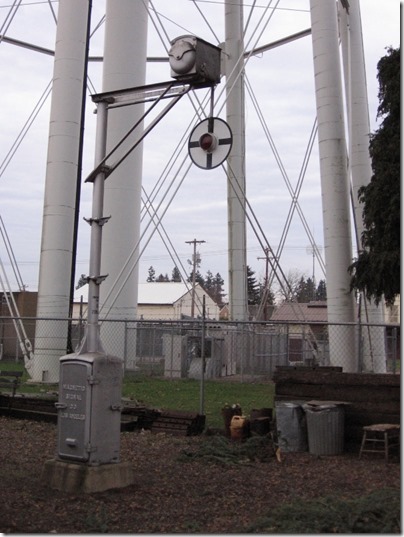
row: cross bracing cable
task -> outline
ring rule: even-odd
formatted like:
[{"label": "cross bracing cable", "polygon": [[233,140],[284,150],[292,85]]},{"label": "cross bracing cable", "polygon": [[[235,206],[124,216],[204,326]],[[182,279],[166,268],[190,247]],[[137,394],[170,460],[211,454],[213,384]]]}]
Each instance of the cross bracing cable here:
[{"label": "cross bracing cable", "polygon": [[[158,217],[157,214],[157,210],[161,207],[174,183],[172,180],[165,193],[159,203],[158,209],[155,210],[155,214],[158,222],[154,222],[154,227],[142,251],[132,265],[120,289],[116,294],[114,300],[111,302],[108,313],[116,301],[126,282],[138,263],[142,254],[149,243],[156,230],[161,224],[162,219],[169,207],[179,189],[177,185],[174,195],[172,195],[168,204],[165,208],[162,216]],[[188,131],[192,126],[194,122],[194,118],[190,123],[187,130],[179,144],[177,146],[178,152],[169,159],[169,164],[172,160],[173,162],[170,167],[167,165],[163,175],[165,175],[164,180],[161,182],[157,191],[153,190],[154,197],[152,201],[150,196],[148,196],[148,204],[155,199],[158,193],[167,179],[169,173],[172,169],[175,163],[181,155],[181,151],[188,142]],[[140,239],[133,249],[124,266],[115,280],[105,300],[105,303],[114,291],[115,287],[129,264],[130,258],[132,258],[136,252],[142,239],[144,238],[146,232],[151,224],[151,221],[149,221]],[[179,169],[176,173],[174,179],[176,178],[187,159],[187,154],[181,164]],[[195,107],[195,112],[196,116],[200,117],[200,109],[203,104],[199,104],[200,108]],[[192,163],[190,163],[182,179],[181,184],[187,175]],[[143,220],[145,214],[143,209]]]},{"label": "cross bracing cable", "polygon": [[247,25],[248,27],[248,24]]},{"label": "cross bracing cable", "polygon": [[[287,278],[279,262],[276,258],[267,238],[247,198],[241,200],[239,192],[241,192],[240,186],[238,180],[233,173],[238,188],[235,188],[234,184],[231,186],[242,207],[245,207],[245,215],[250,224],[253,231],[264,253],[270,252],[273,255],[272,259],[268,257],[267,258],[282,290],[285,292],[285,286],[290,291],[292,290]],[[304,312],[301,306],[298,302],[291,302],[290,305],[297,319],[299,319],[303,322],[306,321]],[[318,347],[315,335],[310,326],[308,326],[310,337],[306,340],[310,346],[313,353],[316,353]],[[281,274],[282,278],[279,276],[278,272]]]},{"label": "cross bracing cable", "polygon": [[[148,238],[138,256],[130,267],[123,281],[105,315],[107,317],[113,305],[120,294],[133,271],[136,267],[143,252],[150,241],[154,233],[154,230]],[[158,224],[160,223],[177,193],[185,178],[193,162],[189,162],[187,167],[173,193],[169,201],[158,218]],[[151,221],[149,221],[139,240],[128,257],[116,279],[116,283],[124,273],[139,246],[142,239],[151,223]],[[104,305],[100,309],[100,314],[112,293],[113,289],[112,287],[105,299]],[[183,159],[183,165],[187,159],[188,160],[187,156]],[[161,201],[157,209],[161,208]]]},{"label": "cross bracing cable", "polygon": [[28,132],[41,110],[45,103],[51,93],[52,80],[47,86],[41,96],[27,120],[23,126],[21,130],[16,139],[4,158],[0,166],[0,177],[2,176],[10,163],[15,154]]},{"label": "cross bracing cable", "polygon": [[[136,260],[134,265],[131,267],[130,271],[131,273],[134,269],[139,260]],[[270,20],[268,20],[265,25],[258,38],[259,39],[267,25],[269,21]],[[131,257],[134,253],[134,252],[138,247],[138,245],[137,245],[131,255]],[[122,275],[122,272],[121,272],[117,279]],[[261,20],[263,20],[263,17],[261,17]],[[119,294],[119,293],[115,296],[117,297]],[[150,237],[148,242],[149,242],[151,237]],[[244,59],[244,55],[243,53],[243,57]],[[251,220],[250,223],[252,224]],[[121,289],[123,287],[122,285]],[[252,37],[250,40],[251,41]],[[285,279],[286,281],[286,276]],[[161,188],[160,186],[159,188]],[[271,15],[272,17],[272,14]]]},{"label": "cross bracing cable", "polygon": [[0,215],[0,233],[2,237],[11,266],[14,273],[15,278],[20,291],[25,290],[25,286],[19,269],[17,261],[15,257],[13,249],[3,220]]},{"label": "cross bracing cable", "polygon": [[20,5],[22,0],[15,0],[11,6],[9,11],[6,16],[1,27],[0,28],[0,44],[2,40],[11,24],[12,21],[15,16]]},{"label": "cross bracing cable", "polygon": [[[152,222],[150,220],[142,234],[141,239],[139,239],[138,244],[134,247],[122,269],[112,285],[109,293],[105,300],[104,305],[115,290],[117,283],[123,274],[131,259],[139,247],[140,242],[144,236],[146,231]],[[166,166],[165,180],[161,181],[159,180],[153,190],[153,200],[155,199],[166,179],[170,170],[174,164],[170,166],[170,162]],[[199,102],[199,107],[195,105],[191,98],[191,102],[195,110],[196,116],[200,117],[202,105]],[[140,254],[131,267],[129,273],[125,279],[125,283],[139,261],[141,254]],[[124,284],[122,284],[114,299],[109,307],[109,312],[122,290]],[[188,140],[188,137],[185,133],[183,137],[182,148],[185,146]],[[170,186],[166,191],[166,193],[158,206],[160,207],[170,189]],[[156,223],[154,230],[149,237],[147,241],[147,245],[149,243],[156,229]],[[169,161],[176,161],[177,157],[173,154]],[[142,221],[145,215],[145,211],[143,209]],[[192,128],[192,121],[188,128],[188,130]],[[169,206],[168,204],[163,214],[165,213]],[[161,216],[157,222],[161,223]],[[172,196],[169,205],[174,198],[174,197]],[[184,179],[187,174],[187,172],[185,172]],[[151,196],[147,199],[151,200]],[[163,175],[159,177],[162,179]],[[178,186],[176,190],[178,192]],[[178,147],[180,147],[180,143]],[[102,311],[102,307],[100,311]]]},{"label": "cross bracing cable", "polygon": [[50,0],[48,0],[48,4],[54,19],[55,23],[57,23],[57,18],[55,12],[53,8],[52,1]]},{"label": "cross bracing cable", "polygon": [[[192,97],[190,97],[190,101],[194,107],[195,113],[194,117],[191,119],[175,149],[174,149],[163,170],[149,195],[149,197],[153,203],[159,193],[177,161],[181,156],[188,142],[189,135],[194,125],[196,118],[200,119],[202,114],[204,104],[200,102],[199,108],[195,106]],[[207,100],[208,96],[206,96],[204,102]],[[196,98],[196,92],[194,92],[195,96]]]},{"label": "cross bracing cable", "polygon": [[[299,178],[295,190],[292,186],[283,163],[270,132],[248,79],[246,77],[245,81],[248,92],[254,107],[257,113],[258,117],[276,161],[279,167],[282,176],[285,182],[292,200],[287,221],[285,225],[286,233],[289,228],[291,219],[295,210],[297,211],[309,239],[310,243],[314,250],[323,273],[325,274],[325,265],[310,229],[305,218],[303,211],[298,203],[298,199],[309,160],[316,136],[317,130],[317,121],[315,118],[304,157],[303,163],[299,174]],[[284,237],[279,244],[277,255],[281,254],[284,242]],[[286,236],[284,230],[282,237]]]},{"label": "cross bracing cable", "polygon": [[[144,6],[148,13],[149,17],[152,22],[158,36],[159,36],[160,40],[164,47],[167,54],[168,54],[169,48],[165,41],[170,42],[169,37],[161,21],[160,15],[154,7],[152,0],[149,0],[149,4],[152,9],[148,8],[144,0],[143,1]],[[166,39],[166,41],[162,38],[161,32],[156,21],[154,19],[152,13],[153,13],[157,20],[160,25],[160,27],[164,34]]]},{"label": "cross bracing cable", "polygon": [[191,0],[193,1],[193,4],[198,11],[202,17],[204,21],[210,30],[213,36],[215,37],[217,43],[218,42],[220,41],[218,37],[213,28],[205,16],[195,0]]},{"label": "cross bracing cable", "polygon": [[31,342],[28,338],[14,297],[14,294],[11,288],[3,263],[0,257],[0,284],[3,291],[3,297],[5,298],[16,333],[24,359],[25,367],[30,368],[34,356]]}]

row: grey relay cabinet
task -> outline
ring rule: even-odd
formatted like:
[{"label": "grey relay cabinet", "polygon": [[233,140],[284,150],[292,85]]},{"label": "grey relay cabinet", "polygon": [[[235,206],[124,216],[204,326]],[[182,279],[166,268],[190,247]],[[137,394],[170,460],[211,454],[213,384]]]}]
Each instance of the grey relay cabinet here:
[{"label": "grey relay cabinet", "polygon": [[121,395],[123,368],[123,359],[97,352],[70,355],[60,358],[59,399],[56,405],[58,409],[58,458],[95,465],[119,462],[120,438]]}]

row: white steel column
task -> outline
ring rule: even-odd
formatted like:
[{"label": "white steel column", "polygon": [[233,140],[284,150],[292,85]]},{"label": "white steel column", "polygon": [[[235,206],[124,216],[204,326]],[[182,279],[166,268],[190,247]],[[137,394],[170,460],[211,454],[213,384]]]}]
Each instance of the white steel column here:
[{"label": "white steel column", "polygon": [[244,111],[244,70],[243,47],[243,9],[241,0],[225,0],[225,62],[227,105],[227,121],[232,131],[233,137],[233,147],[227,160],[228,176],[228,233],[229,293],[230,319],[243,321],[248,319],[247,297],[246,252],[246,226],[245,203],[246,186],[245,171],[245,134]]},{"label": "white steel column", "polygon": [[[58,13],[48,147],[42,231],[38,292],[37,317],[56,319],[68,319],[69,310],[74,224],[76,205],[76,183],[78,168],[81,122],[86,52],[88,19],[90,2],[81,0],[60,0]],[[61,321],[53,322],[49,321],[37,321],[33,364],[28,371],[33,381],[57,382],[59,378],[59,358],[66,354],[68,327],[68,323]]]},{"label": "white steel column", "polygon": [[[138,264],[128,278],[128,270],[137,259],[139,251],[141,195],[142,167],[143,148],[141,144],[105,181],[104,216],[112,216],[108,223],[104,226],[101,271],[108,276],[101,286],[100,295],[100,318],[135,320],[137,313]],[[147,48],[147,2],[136,0],[107,0],[103,74],[103,92],[145,85]],[[107,152],[118,143],[143,114],[144,105],[137,105],[110,110],[108,115]],[[124,334],[116,332],[109,335],[105,334],[106,327],[102,327],[102,338],[110,353],[123,357],[124,347]],[[141,125],[129,139],[135,140],[143,130]],[[136,250],[126,270],[122,269],[133,250]],[[115,162],[121,154],[118,150],[111,159],[111,163]]]},{"label": "white steel column", "polygon": [[[371,161],[369,152],[370,132],[369,110],[366,77],[360,7],[359,0],[349,0],[349,12],[339,4],[340,31],[344,65],[346,98],[348,109],[350,167],[352,187],[352,202],[355,215],[357,249],[361,250],[361,238],[364,228],[362,215],[363,207],[358,200],[358,191],[360,187],[369,184],[372,174]],[[383,305],[367,301],[364,294],[362,298],[361,320],[365,325],[362,329],[363,341],[363,369],[380,373],[386,372],[386,364],[384,327],[366,327],[365,323],[374,324],[384,324],[384,318]]]},{"label": "white steel column", "polygon": [[[324,240],[326,269],[328,322],[333,323],[355,322],[355,306],[354,297],[350,290],[350,279],[348,268],[352,261],[352,244],[350,218],[349,185],[347,173],[347,160],[341,78],[338,40],[337,9],[335,0],[310,0],[314,69],[317,112],[323,213]],[[332,365],[342,366],[346,372],[357,371],[357,362],[355,348],[355,333],[352,327],[335,325],[331,325],[329,332],[330,346],[330,361]]]}]

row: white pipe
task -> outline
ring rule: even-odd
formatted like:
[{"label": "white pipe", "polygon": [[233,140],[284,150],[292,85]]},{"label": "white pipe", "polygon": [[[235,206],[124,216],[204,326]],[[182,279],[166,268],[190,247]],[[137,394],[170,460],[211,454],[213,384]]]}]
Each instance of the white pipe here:
[{"label": "white pipe", "polygon": [[248,320],[247,298],[246,253],[246,232],[245,199],[246,189],[245,166],[245,135],[244,112],[244,72],[243,49],[243,9],[241,0],[225,0],[225,46],[226,100],[227,121],[232,131],[233,137],[233,146],[227,161],[228,188],[227,192],[228,204],[228,236],[229,290],[230,319],[243,321]]},{"label": "white pipe", "polygon": [[[359,0],[349,0],[349,14],[339,3],[340,32],[344,63],[346,98],[348,108],[350,168],[352,187],[352,202],[354,209],[358,252],[361,248],[360,239],[364,229],[364,225],[362,215],[363,207],[358,200],[358,191],[360,187],[368,185],[372,175],[371,161],[369,152],[370,132],[369,110],[366,77],[361,19]],[[366,370],[382,373],[386,371],[386,360],[383,327],[363,327],[363,365]],[[377,305],[372,301],[368,301],[363,297],[361,313],[362,322],[373,324],[384,324],[384,313],[382,304]]]},{"label": "white pipe", "polygon": [[[67,319],[69,314],[70,289],[73,240],[79,153],[82,108],[89,8],[89,1],[77,0],[60,0],[59,5],[55,52],[45,189],[38,291],[37,317],[43,317],[55,319]],[[67,321],[52,322],[39,320],[36,325],[35,356],[32,366],[29,371],[33,381],[58,382],[59,376],[59,358],[66,354],[68,326]]]},{"label": "white pipe", "polygon": [[[138,244],[140,233],[141,188],[142,174],[142,146],[140,145],[106,180],[104,198],[104,214],[111,217],[110,221],[103,227],[102,274],[109,274],[101,287],[101,310],[108,311],[108,318],[136,319],[137,295],[138,271],[137,267],[125,283],[126,273],[120,275],[122,266],[128,255]],[[108,91],[145,85],[147,50],[147,3],[130,0],[107,0],[103,76],[103,91]],[[142,115],[145,106],[138,105],[111,110],[108,117],[107,152],[117,144]],[[134,137],[138,137],[143,130],[140,126],[135,132]],[[114,155],[112,163],[119,159],[120,153]],[[113,290],[123,288],[117,297]]]},{"label": "white pipe", "polygon": [[[355,322],[355,308],[354,297],[350,290],[350,277],[347,269],[352,261],[352,245],[349,204],[349,186],[347,172],[347,160],[339,51],[338,44],[337,9],[335,0],[310,0],[313,52],[318,128],[323,214],[324,242],[327,285],[327,299],[328,321],[332,323]],[[354,330],[350,327],[341,327],[337,326],[330,328],[330,364],[343,366],[345,371],[357,371]]]}]

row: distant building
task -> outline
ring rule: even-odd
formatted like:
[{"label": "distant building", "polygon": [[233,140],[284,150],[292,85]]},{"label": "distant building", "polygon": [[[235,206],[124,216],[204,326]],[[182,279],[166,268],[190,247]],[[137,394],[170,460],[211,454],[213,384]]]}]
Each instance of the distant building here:
[{"label": "distant building", "polygon": [[[192,307],[192,285],[179,282],[147,282],[138,284],[138,307],[137,311],[139,319],[150,320],[179,320],[191,317]],[[205,296],[205,315],[207,319],[219,320],[220,309],[217,304],[199,284],[195,285],[195,317],[202,317],[203,296]],[[79,318],[81,310],[84,318],[86,317],[88,286],[86,285],[76,291],[73,309],[73,318]],[[82,305],[80,302],[81,297],[83,297]],[[102,310],[99,315],[102,317]]]},{"label": "distant building", "polygon": [[37,292],[31,292],[22,291],[13,292],[13,298],[19,314],[22,319],[21,324],[10,318],[11,315],[8,303],[12,300],[9,293],[6,294],[2,292],[0,294],[1,299],[0,304],[0,359],[3,357],[18,357],[21,351],[21,347],[16,334],[16,328],[20,329],[20,336],[24,341],[25,337],[21,329],[22,325],[27,339],[33,344],[35,336],[35,320],[30,318],[35,318],[36,314],[37,296]]},{"label": "distant building", "polygon": [[324,342],[327,322],[327,303],[322,301],[313,301],[308,303],[285,302],[276,308],[271,317],[270,321],[283,322],[288,323],[288,334],[289,344],[288,355],[290,361],[303,362],[310,363],[319,359],[320,356],[324,357],[329,352]]},{"label": "distant building", "polygon": [[327,305],[326,301],[313,301],[306,303],[286,302],[276,307],[271,316],[271,321],[280,321],[295,322],[299,323],[304,322],[308,323],[313,322],[328,323],[327,312]]},{"label": "distant building", "polygon": [[[192,307],[192,285],[179,282],[148,282],[138,284],[138,317],[146,319],[163,319],[178,320],[191,317]],[[207,319],[219,319],[220,309],[218,305],[198,283],[195,287],[195,304],[194,313],[195,317],[201,317],[203,312],[203,296],[205,296],[205,315]]]}]

